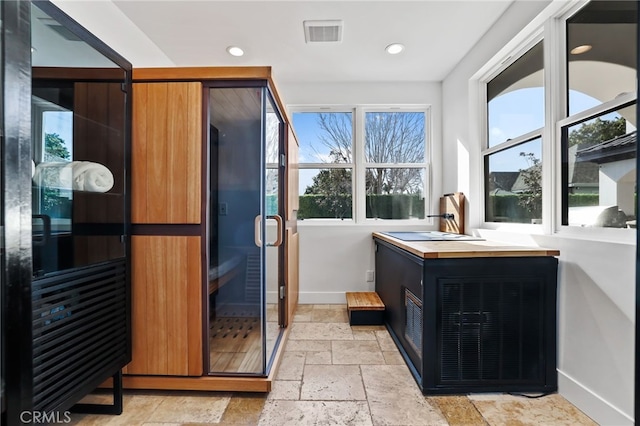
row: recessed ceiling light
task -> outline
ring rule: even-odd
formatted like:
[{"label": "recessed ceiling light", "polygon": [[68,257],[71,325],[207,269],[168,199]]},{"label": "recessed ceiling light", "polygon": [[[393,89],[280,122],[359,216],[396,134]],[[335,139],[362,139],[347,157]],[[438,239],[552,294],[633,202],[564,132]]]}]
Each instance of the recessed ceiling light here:
[{"label": "recessed ceiling light", "polygon": [[228,46],[226,50],[230,55],[238,57],[241,56],[243,56],[244,52],[242,49],[236,46]]},{"label": "recessed ceiling light", "polygon": [[392,54],[397,54],[403,51],[405,46],[402,44],[398,43],[395,43],[388,45],[385,49],[387,53]]},{"label": "recessed ceiling light", "polygon": [[590,45],[586,44],[588,45],[581,45],[574,48],[570,51],[570,53],[576,55],[584,53],[592,49],[592,45]]}]

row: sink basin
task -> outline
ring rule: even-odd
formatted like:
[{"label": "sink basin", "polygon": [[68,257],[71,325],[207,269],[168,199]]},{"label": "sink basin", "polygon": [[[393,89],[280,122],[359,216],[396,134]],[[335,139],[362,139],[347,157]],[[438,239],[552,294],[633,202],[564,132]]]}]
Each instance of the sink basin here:
[{"label": "sink basin", "polygon": [[404,241],[479,241],[483,240],[482,238],[461,234],[450,233],[437,231],[408,231],[403,232],[383,232],[381,233]]}]

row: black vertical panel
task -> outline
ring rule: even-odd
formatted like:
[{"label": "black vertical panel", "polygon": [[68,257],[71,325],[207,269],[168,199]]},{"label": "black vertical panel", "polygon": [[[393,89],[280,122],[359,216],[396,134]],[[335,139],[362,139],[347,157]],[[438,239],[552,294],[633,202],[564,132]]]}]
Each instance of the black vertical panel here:
[{"label": "black vertical panel", "polygon": [[[638,379],[640,376],[640,363],[638,360],[638,352],[640,337],[640,333],[638,333],[638,321],[640,321],[640,276],[640,252],[638,252],[638,241],[640,238],[640,227],[636,227],[636,348],[635,346],[636,365],[634,393],[635,402],[634,407],[634,417],[636,425],[640,419],[640,403],[638,400]],[[640,67],[640,38],[636,29],[636,76]],[[638,145],[638,140],[636,137],[636,194],[638,185],[638,169],[640,169],[640,157],[637,153],[640,151]],[[640,88],[638,85],[638,80],[636,77],[636,99],[640,98]],[[640,9],[636,13],[636,22],[640,28]],[[636,212],[640,212],[640,199],[636,198]],[[640,116],[640,110],[636,105],[636,124]]]},{"label": "black vertical panel", "polygon": [[4,132],[1,143],[2,155],[2,185],[4,229],[4,255],[2,311],[6,345],[3,349],[4,362],[6,366],[5,391],[7,409],[3,424],[19,424],[19,412],[30,408],[32,399],[31,302],[31,144],[30,100],[31,96],[30,3],[25,1],[1,1],[3,20],[3,90],[2,95]]}]

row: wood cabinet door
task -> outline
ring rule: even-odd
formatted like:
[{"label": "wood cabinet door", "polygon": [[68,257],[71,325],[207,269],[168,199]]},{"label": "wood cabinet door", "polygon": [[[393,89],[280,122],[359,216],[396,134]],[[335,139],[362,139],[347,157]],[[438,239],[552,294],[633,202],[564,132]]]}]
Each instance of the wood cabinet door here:
[{"label": "wood cabinet door", "polygon": [[202,148],[202,84],[198,82],[168,82],[164,83],[133,83],[132,160],[132,222],[142,224],[146,223],[161,224],[196,224],[201,222]]},{"label": "wood cabinet door", "polygon": [[286,220],[295,219],[294,211],[299,210],[299,178],[298,155],[299,148],[297,140],[290,125],[288,125],[287,148],[287,170],[286,181],[287,193]]},{"label": "wood cabinet door", "polygon": [[299,233],[288,227],[286,230],[286,246],[285,267],[286,275],[285,316],[283,322],[285,327],[291,324],[298,304],[299,296]]},{"label": "wood cabinet door", "polygon": [[132,236],[132,362],[127,366],[126,374],[199,376],[203,374],[203,348],[202,344],[203,324],[202,312],[201,243],[199,236],[140,236]]}]

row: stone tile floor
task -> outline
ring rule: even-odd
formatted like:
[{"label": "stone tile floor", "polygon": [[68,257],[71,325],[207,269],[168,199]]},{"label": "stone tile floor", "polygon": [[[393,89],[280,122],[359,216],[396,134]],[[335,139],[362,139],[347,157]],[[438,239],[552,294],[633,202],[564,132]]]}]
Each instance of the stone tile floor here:
[{"label": "stone tile floor", "polygon": [[504,394],[480,394],[428,397],[422,395],[386,329],[381,326],[349,326],[346,305],[299,305],[278,373],[269,395],[231,392],[195,392],[125,391],[124,413],[119,416],[105,416],[72,414],[72,425],[165,425],[272,425],[276,426],[333,425],[394,425],[399,426],[470,425],[596,425],[593,421],[559,395],[555,394],[534,399]]}]

